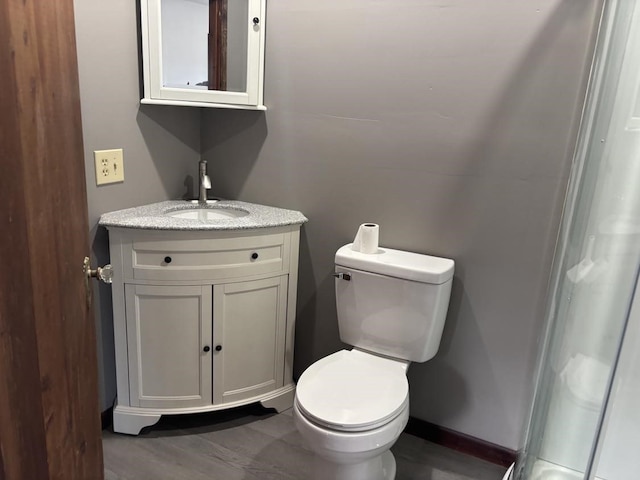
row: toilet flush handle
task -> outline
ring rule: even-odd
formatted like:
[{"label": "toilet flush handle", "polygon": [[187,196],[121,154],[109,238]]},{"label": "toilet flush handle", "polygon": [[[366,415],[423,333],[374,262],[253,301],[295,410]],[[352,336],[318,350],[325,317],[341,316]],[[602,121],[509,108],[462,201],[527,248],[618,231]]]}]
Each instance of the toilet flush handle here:
[{"label": "toilet flush handle", "polygon": [[342,279],[349,281],[351,280],[351,275],[350,273],[342,272],[337,272],[333,274],[335,278]]}]

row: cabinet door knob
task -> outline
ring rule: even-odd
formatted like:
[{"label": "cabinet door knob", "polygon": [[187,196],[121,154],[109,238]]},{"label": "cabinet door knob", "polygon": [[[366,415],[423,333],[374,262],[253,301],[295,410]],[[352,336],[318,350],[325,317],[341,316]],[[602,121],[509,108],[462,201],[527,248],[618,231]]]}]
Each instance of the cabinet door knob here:
[{"label": "cabinet door knob", "polygon": [[259,256],[260,255],[256,252],[254,252],[251,254],[251,258],[254,260],[256,260]]},{"label": "cabinet door knob", "polygon": [[253,17],[253,19],[252,20],[254,25],[258,25],[260,21],[261,20],[257,17]]},{"label": "cabinet door knob", "polygon": [[164,262],[168,264],[172,262],[172,258],[169,256],[165,256],[164,258]]},{"label": "cabinet door knob", "polygon": [[222,346],[221,345],[217,345],[215,348],[216,351],[220,351],[222,350]]},{"label": "cabinet door knob", "polygon": [[208,346],[204,346],[203,350],[204,352],[208,352],[210,351],[210,347]]}]

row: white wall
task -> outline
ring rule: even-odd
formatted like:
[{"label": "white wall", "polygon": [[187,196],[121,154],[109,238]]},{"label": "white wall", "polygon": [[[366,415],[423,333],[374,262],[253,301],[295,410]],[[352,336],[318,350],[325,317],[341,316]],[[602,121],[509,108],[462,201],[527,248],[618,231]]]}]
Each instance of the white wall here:
[{"label": "white wall", "polygon": [[208,80],[208,42],[209,20],[209,0],[162,0],[161,5],[163,79],[165,86],[192,86]]}]

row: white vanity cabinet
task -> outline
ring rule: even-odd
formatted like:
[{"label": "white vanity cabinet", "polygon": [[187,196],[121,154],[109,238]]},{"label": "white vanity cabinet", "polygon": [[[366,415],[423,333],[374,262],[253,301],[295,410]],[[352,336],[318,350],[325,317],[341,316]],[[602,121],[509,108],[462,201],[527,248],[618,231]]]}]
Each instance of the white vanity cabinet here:
[{"label": "white vanity cabinet", "polygon": [[269,228],[215,231],[171,231],[108,227],[113,271],[113,298],[117,388],[117,402],[114,408],[114,431],[137,435],[141,429],[158,421],[161,415],[212,411],[257,402],[280,411],[292,405],[295,388],[292,377],[293,345],[298,258],[299,224]]}]

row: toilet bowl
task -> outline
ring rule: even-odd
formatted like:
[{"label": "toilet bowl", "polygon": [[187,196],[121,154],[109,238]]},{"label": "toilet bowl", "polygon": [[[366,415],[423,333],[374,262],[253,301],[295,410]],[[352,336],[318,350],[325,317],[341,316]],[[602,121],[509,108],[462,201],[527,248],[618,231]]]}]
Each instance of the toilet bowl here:
[{"label": "toilet bowl", "polygon": [[299,432],[315,455],[313,469],[313,479],[318,480],[391,480],[395,478],[396,467],[395,460],[390,450],[402,432],[407,423],[409,415],[408,403],[400,415],[381,427],[369,431],[359,432],[343,432],[327,429],[313,423],[304,416],[295,403],[293,412],[294,422]]},{"label": "toilet bowl", "polygon": [[440,343],[450,296],[454,265],[454,260],[379,247],[373,255],[355,251],[349,243],[336,252],[335,288],[339,330],[342,341],[353,346],[353,350],[341,350],[315,362],[301,376],[297,383],[293,414],[295,426],[314,455],[313,478],[321,480],[394,480],[396,470],[395,461],[390,450],[406,426],[409,415],[409,393],[406,373],[410,362],[426,362],[435,355]]},{"label": "toilet bowl", "polygon": [[395,461],[389,449],[397,440],[407,423],[409,414],[408,384],[406,378],[407,362],[384,358],[355,349],[350,351],[343,350],[322,359],[310,367],[299,379],[293,413],[295,425],[309,447],[316,455],[314,466],[314,478],[326,480],[390,480],[395,478]]}]

